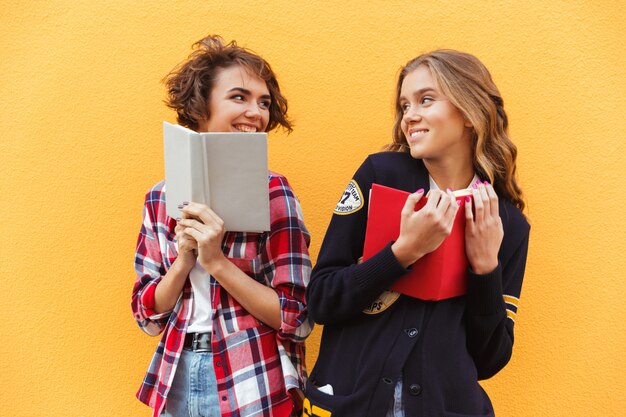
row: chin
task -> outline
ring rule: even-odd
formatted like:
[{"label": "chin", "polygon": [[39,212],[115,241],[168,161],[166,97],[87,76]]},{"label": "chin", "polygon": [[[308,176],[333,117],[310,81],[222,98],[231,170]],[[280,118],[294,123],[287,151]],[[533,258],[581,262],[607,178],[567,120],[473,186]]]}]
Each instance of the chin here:
[{"label": "chin", "polygon": [[417,149],[414,149],[412,146],[410,149],[410,155],[415,159],[422,159],[424,155],[422,155],[424,154]]}]

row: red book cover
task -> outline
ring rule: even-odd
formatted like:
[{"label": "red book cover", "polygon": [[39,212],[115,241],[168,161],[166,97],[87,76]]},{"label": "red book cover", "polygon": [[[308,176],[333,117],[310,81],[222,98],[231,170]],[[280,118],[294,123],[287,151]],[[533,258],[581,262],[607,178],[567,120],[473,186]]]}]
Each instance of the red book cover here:
[{"label": "red book cover", "polygon": [[[466,195],[471,195],[470,190],[460,190],[455,192],[455,197],[462,202],[457,213],[451,233],[436,250],[422,257],[410,267],[410,271],[392,285],[390,289],[413,297],[425,300],[440,300],[462,295],[466,292],[467,269],[469,265],[465,250],[465,226],[464,199]],[[400,231],[401,211],[410,193],[373,183],[370,195],[368,216],[363,256],[364,261],[373,256],[390,242],[396,240]],[[427,198],[423,197],[415,207],[416,212],[426,204]]]}]

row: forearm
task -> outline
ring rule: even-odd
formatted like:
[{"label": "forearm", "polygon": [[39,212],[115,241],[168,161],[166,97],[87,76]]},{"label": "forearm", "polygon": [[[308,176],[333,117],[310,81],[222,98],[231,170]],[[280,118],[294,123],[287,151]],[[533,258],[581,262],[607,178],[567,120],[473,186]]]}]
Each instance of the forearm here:
[{"label": "forearm", "polygon": [[154,293],[154,309],[157,314],[169,311],[173,309],[182,291],[189,273],[193,267],[194,263],[190,260],[183,259],[180,255],[172,264],[165,276],[158,284]]},{"label": "forearm", "polygon": [[211,275],[219,282],[220,286],[230,294],[247,311],[258,320],[278,331],[281,326],[281,312],[280,301],[277,293],[273,288],[266,286],[250,277],[242,271],[234,264],[224,257],[211,268]]},{"label": "forearm", "polygon": [[332,258],[332,252],[321,253],[318,263],[313,272],[310,285],[307,289],[307,301],[309,312],[314,321],[320,324],[336,324],[353,317],[366,307],[383,291],[389,288],[392,283],[407,272],[395,257],[389,245],[371,258],[362,263],[343,266],[338,266],[345,261],[338,258]]}]

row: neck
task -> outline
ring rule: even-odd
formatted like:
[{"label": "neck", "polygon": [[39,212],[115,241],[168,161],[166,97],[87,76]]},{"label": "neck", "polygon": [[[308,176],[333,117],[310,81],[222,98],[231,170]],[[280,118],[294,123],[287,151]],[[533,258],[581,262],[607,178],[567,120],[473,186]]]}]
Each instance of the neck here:
[{"label": "neck", "polygon": [[450,161],[440,161],[424,160],[424,163],[430,175],[441,190],[445,190],[449,188],[453,190],[463,189],[468,187],[474,175],[474,171],[471,161],[469,159],[460,164],[458,160]]}]

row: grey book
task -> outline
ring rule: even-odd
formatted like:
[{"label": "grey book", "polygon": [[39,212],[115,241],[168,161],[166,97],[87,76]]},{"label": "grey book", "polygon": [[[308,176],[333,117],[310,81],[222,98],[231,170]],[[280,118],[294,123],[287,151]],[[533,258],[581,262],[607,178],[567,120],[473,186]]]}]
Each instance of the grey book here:
[{"label": "grey book", "polygon": [[199,133],[179,125],[163,122],[164,139],[166,211],[169,217],[176,218],[182,215],[177,206],[185,201],[207,204],[224,222],[226,231],[261,232],[270,230],[267,133],[246,133],[242,132],[224,133],[209,132]]}]

